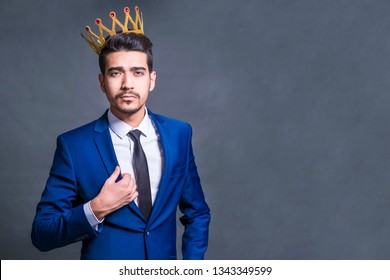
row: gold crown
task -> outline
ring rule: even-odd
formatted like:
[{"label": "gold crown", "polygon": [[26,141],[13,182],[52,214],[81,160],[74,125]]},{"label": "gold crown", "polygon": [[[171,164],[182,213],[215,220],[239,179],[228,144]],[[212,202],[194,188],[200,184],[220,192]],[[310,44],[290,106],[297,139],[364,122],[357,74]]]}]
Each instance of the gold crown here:
[{"label": "gold crown", "polygon": [[[95,20],[95,24],[99,26],[99,36],[92,32],[90,27],[86,25],[85,29],[89,34],[89,40],[82,34],[81,35],[96,53],[99,54],[103,48],[106,40],[103,34],[103,30],[110,36],[117,34],[116,25],[120,26],[123,33],[131,33],[144,34],[142,12],[140,16],[140,11],[137,5],[135,8],[136,13],[135,20],[131,17],[130,13],[130,9],[127,7],[124,8],[124,12],[126,17],[123,25],[116,17],[116,13],[112,11],[109,14],[112,20],[112,25],[111,30],[103,25],[102,21],[99,17]],[[130,30],[128,27],[129,21],[133,27]]]}]

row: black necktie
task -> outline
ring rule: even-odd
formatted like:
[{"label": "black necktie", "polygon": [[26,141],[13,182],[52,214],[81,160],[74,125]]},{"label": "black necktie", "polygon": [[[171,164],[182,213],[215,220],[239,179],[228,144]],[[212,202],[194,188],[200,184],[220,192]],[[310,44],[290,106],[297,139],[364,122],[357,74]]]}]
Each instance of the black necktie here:
[{"label": "black necktie", "polygon": [[138,193],[139,193],[138,198],[138,205],[145,218],[148,219],[152,208],[151,194],[150,185],[150,181],[148,167],[146,157],[141,145],[140,141],[140,137],[141,131],[137,130],[131,130],[128,134],[132,139],[134,143],[133,161],[133,165]]}]

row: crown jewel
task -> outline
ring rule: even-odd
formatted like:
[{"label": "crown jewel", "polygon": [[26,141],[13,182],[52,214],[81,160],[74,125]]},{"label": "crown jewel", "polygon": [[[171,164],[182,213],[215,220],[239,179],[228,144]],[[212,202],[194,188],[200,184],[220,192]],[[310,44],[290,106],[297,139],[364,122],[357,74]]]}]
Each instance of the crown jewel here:
[{"label": "crown jewel", "polygon": [[[99,17],[95,20],[95,24],[99,27],[99,35],[94,33],[89,26],[86,26],[85,29],[89,34],[89,39],[81,33],[81,35],[96,53],[99,54],[103,48],[105,43],[104,30],[110,36],[117,34],[116,26],[120,26],[122,33],[131,33],[144,34],[142,14],[139,10],[138,5],[135,8],[136,15],[134,20],[130,14],[130,9],[127,7],[124,8],[125,18],[125,22],[122,24],[116,17],[116,13],[112,11],[109,15],[112,20],[112,25],[111,29],[110,29],[103,25],[102,21]],[[128,27],[129,21],[132,27],[129,29]]]}]

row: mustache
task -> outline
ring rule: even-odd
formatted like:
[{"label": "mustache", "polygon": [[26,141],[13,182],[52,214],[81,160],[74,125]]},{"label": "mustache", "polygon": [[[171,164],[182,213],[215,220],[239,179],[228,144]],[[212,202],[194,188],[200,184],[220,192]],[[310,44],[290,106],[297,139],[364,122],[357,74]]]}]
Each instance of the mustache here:
[{"label": "mustache", "polygon": [[132,95],[138,97],[136,98],[140,98],[140,97],[139,93],[132,91],[128,91],[124,92],[121,92],[115,96],[115,99],[117,99],[121,98],[126,95]]}]

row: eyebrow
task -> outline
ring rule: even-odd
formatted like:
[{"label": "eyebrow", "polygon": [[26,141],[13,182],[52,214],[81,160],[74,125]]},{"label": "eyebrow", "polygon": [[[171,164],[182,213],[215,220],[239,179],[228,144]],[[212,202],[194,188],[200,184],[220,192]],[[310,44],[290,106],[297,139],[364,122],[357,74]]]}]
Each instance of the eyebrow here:
[{"label": "eyebrow", "polygon": [[130,70],[134,72],[137,71],[141,70],[146,71],[146,68],[144,67],[132,67]]},{"label": "eyebrow", "polygon": [[108,72],[115,71],[124,71],[124,68],[122,67],[112,67],[107,70]]},{"label": "eyebrow", "polygon": [[[112,67],[108,69],[108,72],[115,71],[124,71],[124,68],[120,66],[116,67]],[[133,67],[129,70],[133,72],[141,70],[146,71],[146,68],[144,67]]]}]

